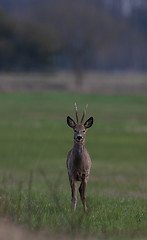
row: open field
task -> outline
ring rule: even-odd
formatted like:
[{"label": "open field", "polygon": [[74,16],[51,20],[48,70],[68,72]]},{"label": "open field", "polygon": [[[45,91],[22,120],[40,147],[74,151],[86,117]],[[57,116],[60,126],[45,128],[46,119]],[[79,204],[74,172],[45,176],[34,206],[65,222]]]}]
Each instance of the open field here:
[{"label": "open field", "polygon": [[[58,93],[0,93],[0,216],[9,218],[12,222],[19,223],[27,228],[37,231],[44,231],[49,235],[62,238],[81,239],[147,239],[147,233],[147,128],[147,96],[131,95],[130,96],[108,95],[107,96],[97,95]],[[74,118],[74,102],[76,101],[81,114],[86,103],[88,103],[87,118],[92,115],[95,121],[93,127],[87,132],[86,145],[92,159],[92,168],[90,177],[87,188],[87,200],[88,212],[84,214],[79,197],[78,200],[77,212],[73,214],[70,209],[70,190],[65,163],[68,150],[72,147],[73,141],[73,137],[72,130],[66,125],[66,116],[69,115]]]}]

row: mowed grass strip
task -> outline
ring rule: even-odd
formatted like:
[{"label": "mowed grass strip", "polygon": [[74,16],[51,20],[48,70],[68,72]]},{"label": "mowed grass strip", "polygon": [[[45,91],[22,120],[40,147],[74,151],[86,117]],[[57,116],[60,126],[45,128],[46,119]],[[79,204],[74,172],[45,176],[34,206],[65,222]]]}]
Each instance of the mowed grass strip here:
[{"label": "mowed grass strip", "polygon": [[[11,216],[14,220],[34,229],[49,229],[54,232],[61,232],[68,233],[72,237],[79,233],[83,236],[91,236],[102,237],[113,239],[142,237],[143,238],[147,237],[147,206],[146,202],[147,194],[147,123],[147,96],[105,96],[93,95],[58,93],[38,94],[40,93],[0,93],[0,164],[1,168],[0,187],[0,214],[3,216],[7,215]],[[86,146],[92,158],[92,165],[91,174],[87,188],[87,197],[88,213],[84,215],[79,197],[77,213],[73,214],[70,209],[70,189],[67,176],[66,163],[67,152],[72,148],[73,142],[73,134],[71,129],[67,126],[66,121],[67,114],[75,119],[74,106],[76,100],[80,115],[86,103],[89,104],[86,117],[94,116],[94,126],[87,132],[86,141]],[[32,173],[32,179],[30,183],[30,170]]]}]

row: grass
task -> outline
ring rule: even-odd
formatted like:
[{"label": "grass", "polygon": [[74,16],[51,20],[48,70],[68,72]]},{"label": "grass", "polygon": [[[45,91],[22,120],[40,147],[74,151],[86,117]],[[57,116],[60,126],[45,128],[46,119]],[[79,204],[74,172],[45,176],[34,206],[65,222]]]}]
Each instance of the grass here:
[{"label": "grass", "polygon": [[[22,224],[31,229],[37,230],[44,229],[56,233],[61,233],[69,236],[74,239],[79,233],[81,238],[94,239],[145,239],[147,236],[147,206],[146,202],[147,194],[146,160],[147,156],[147,96],[110,96],[58,93],[41,94],[37,93],[0,93],[0,100],[0,206],[0,216],[8,216],[14,221]],[[92,159],[92,165],[91,174],[87,188],[87,198],[88,211],[85,215],[78,197],[78,205],[76,213],[72,213],[70,207],[70,189],[67,176],[66,163],[65,165],[67,153],[73,145],[73,139],[72,130],[66,125],[66,116],[69,115],[74,118],[74,103],[76,100],[81,115],[86,102],[88,104],[87,117],[94,116],[94,126],[87,132],[86,145]]]}]

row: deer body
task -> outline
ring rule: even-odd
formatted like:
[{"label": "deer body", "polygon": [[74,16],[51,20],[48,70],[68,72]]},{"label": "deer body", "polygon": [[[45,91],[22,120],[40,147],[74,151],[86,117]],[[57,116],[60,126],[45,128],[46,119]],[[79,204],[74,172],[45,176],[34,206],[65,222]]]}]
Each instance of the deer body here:
[{"label": "deer body", "polygon": [[92,117],[87,120],[84,125],[82,122],[84,118],[86,112],[86,109],[85,109],[80,125],[78,121],[77,111],[76,110],[77,124],[69,117],[67,117],[67,122],[70,127],[73,128],[74,132],[74,144],[73,148],[69,151],[67,158],[67,165],[69,180],[72,192],[72,207],[74,211],[76,209],[77,199],[77,181],[81,182],[79,189],[81,199],[83,204],[84,210],[85,211],[87,210],[86,203],[86,198],[85,194],[86,190],[86,186],[90,172],[91,164],[91,160],[88,152],[85,147],[85,135],[87,128],[91,127],[93,123],[93,119]]},{"label": "deer body", "polygon": [[86,149],[84,145],[80,146],[79,146],[76,144],[74,144],[73,148],[68,154],[67,163],[68,173],[70,177],[78,181],[82,181],[83,178],[88,179],[88,177],[90,173],[91,164],[91,160],[89,154]]}]

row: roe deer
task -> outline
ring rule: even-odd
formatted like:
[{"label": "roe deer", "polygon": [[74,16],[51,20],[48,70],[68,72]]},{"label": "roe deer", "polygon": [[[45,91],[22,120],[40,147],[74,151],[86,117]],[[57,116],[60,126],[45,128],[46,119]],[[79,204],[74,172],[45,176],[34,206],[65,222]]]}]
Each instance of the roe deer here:
[{"label": "roe deer", "polygon": [[93,117],[91,117],[83,124],[84,117],[85,117],[88,104],[87,104],[85,109],[80,123],[79,122],[76,103],[75,104],[75,108],[77,124],[76,122],[68,116],[67,119],[67,123],[74,131],[74,144],[73,148],[69,151],[67,158],[67,165],[69,180],[71,188],[72,194],[72,207],[75,212],[77,201],[77,181],[81,182],[79,189],[81,200],[85,211],[87,210],[86,203],[86,196],[85,194],[86,190],[86,186],[90,172],[91,164],[91,160],[88,152],[85,147],[85,136],[86,130],[92,126],[93,122]]}]

